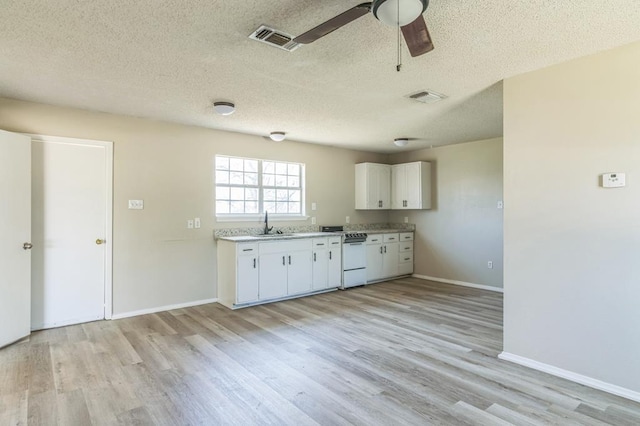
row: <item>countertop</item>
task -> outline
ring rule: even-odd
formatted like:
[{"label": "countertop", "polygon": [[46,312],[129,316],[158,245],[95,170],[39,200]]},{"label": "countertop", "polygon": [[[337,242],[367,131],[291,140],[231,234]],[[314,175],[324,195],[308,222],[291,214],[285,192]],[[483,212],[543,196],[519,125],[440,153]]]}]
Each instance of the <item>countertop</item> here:
[{"label": "countertop", "polygon": [[225,236],[219,237],[217,239],[234,242],[260,242],[280,240],[285,240],[309,238],[340,236],[346,233],[359,232],[363,232],[369,234],[397,233],[402,232],[414,232],[414,231],[403,229],[374,229],[370,230],[349,231],[341,232],[309,232],[285,234],[280,234],[274,233],[267,236],[261,235],[251,235]]}]

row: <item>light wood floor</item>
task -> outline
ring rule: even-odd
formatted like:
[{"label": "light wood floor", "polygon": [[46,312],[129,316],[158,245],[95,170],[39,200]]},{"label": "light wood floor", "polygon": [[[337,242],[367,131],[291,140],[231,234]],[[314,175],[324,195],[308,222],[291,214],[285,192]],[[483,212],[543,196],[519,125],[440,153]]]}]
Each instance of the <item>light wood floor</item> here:
[{"label": "light wood floor", "polygon": [[412,279],[401,280],[235,311],[214,304],[113,321],[103,321],[33,333],[29,340],[0,350],[0,425],[29,424],[33,425],[148,424],[179,425],[196,424],[357,425],[568,424],[640,424],[640,404],[496,359],[502,347],[502,298],[500,294]]}]

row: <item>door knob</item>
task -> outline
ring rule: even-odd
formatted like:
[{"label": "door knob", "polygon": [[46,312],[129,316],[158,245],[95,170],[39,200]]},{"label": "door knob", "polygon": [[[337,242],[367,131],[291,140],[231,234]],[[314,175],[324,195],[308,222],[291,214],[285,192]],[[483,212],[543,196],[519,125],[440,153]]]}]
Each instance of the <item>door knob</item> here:
[{"label": "door knob", "polygon": [[106,240],[102,239],[96,239],[96,241],[95,241],[97,245],[100,245],[106,243]]},{"label": "door knob", "polygon": [[28,250],[32,249],[33,245],[30,243],[27,242],[23,243],[23,248],[24,250]]}]

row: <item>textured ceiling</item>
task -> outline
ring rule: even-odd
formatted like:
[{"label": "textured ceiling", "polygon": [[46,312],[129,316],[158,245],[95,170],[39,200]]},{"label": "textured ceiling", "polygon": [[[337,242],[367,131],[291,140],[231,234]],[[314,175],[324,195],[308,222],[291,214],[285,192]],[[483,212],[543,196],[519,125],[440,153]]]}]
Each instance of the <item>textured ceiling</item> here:
[{"label": "textured ceiling", "polygon": [[[189,124],[263,136],[274,130],[287,131],[287,139],[382,152],[397,151],[391,141],[398,136],[412,139],[406,150],[494,137],[502,135],[502,79],[571,59],[640,40],[640,0],[491,0],[477,1],[431,0],[425,16],[436,50],[414,59],[403,46],[403,69],[396,73],[396,30],[379,22],[370,14],[313,43],[288,52],[247,38],[262,23],[296,36],[362,1],[335,0],[132,0],[3,0],[0,15],[0,96]],[[404,97],[423,88],[447,94],[447,100],[427,106]],[[237,112],[227,118],[213,114],[211,104],[216,99],[236,102]]]}]

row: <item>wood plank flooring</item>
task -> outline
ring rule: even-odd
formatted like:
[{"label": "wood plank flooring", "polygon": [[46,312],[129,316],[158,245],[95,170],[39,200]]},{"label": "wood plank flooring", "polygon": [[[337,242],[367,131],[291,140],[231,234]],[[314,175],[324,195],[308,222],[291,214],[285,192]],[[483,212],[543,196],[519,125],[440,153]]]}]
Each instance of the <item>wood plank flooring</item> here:
[{"label": "wood plank flooring", "polygon": [[112,321],[102,321],[33,333],[28,340],[0,350],[0,425],[263,425],[426,425],[534,425],[545,424],[578,425],[640,425],[640,404],[497,359],[502,347],[502,294],[412,279],[401,280],[234,311],[215,304]]}]

